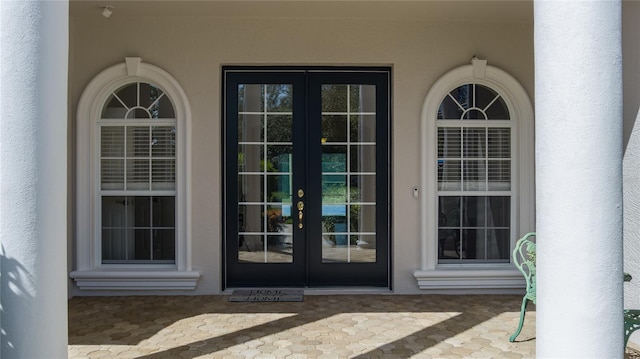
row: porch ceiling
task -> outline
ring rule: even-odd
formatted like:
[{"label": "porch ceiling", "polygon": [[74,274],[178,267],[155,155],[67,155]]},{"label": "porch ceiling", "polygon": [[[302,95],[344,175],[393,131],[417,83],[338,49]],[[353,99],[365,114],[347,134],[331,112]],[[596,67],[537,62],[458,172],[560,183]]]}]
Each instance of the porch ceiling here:
[{"label": "porch ceiling", "polygon": [[92,0],[70,0],[70,16],[100,16],[103,7],[108,4],[114,7],[113,16],[201,16],[225,18],[315,18],[338,19],[342,18],[359,19],[379,19],[413,21],[443,21],[533,23],[533,0],[499,0],[495,1],[475,0],[449,0],[445,1],[429,0],[383,0],[379,1],[361,0],[337,1],[323,0],[234,0],[168,1],[144,0],[126,1]]}]

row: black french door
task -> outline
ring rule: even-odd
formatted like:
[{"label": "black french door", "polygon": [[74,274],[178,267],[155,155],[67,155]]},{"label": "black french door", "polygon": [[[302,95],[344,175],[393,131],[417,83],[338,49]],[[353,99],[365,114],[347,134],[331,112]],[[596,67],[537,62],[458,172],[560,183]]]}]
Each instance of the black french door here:
[{"label": "black french door", "polygon": [[386,68],[365,69],[361,68],[335,69],[271,68],[267,69],[224,67],[224,87],[225,167],[224,215],[225,287],[377,286],[389,287],[390,230],[389,193],[390,71]]}]

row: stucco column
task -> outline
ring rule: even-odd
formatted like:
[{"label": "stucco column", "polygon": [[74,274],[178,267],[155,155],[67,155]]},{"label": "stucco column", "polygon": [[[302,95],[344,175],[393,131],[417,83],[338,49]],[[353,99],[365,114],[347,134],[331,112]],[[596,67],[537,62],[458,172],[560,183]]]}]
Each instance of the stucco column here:
[{"label": "stucco column", "polygon": [[0,298],[2,307],[1,316],[1,356],[5,358],[67,358],[67,121],[68,18],[68,1],[0,1],[0,135]]},{"label": "stucco column", "polygon": [[536,136],[537,272],[537,314],[536,349],[538,358],[623,358],[622,305],[622,82],[621,73],[621,1],[541,1],[534,2]]}]

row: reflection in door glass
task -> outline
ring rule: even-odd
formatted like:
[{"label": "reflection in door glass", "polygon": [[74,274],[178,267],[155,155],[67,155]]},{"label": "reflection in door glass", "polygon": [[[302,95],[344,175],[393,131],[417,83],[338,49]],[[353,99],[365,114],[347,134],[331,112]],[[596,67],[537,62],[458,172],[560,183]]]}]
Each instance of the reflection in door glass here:
[{"label": "reflection in door glass", "polygon": [[376,119],[375,96],[375,85],[334,85],[322,85],[322,259],[323,263],[343,263],[376,262],[376,191],[375,170],[376,148],[375,123]]},{"label": "reflection in door glass", "polygon": [[238,224],[239,241],[238,246],[238,261],[258,263],[293,263],[293,242],[291,208],[292,155],[293,151],[292,136],[293,117],[292,106],[292,86],[284,84],[247,85],[241,84],[238,88],[238,180],[239,196],[238,211],[239,215]]}]

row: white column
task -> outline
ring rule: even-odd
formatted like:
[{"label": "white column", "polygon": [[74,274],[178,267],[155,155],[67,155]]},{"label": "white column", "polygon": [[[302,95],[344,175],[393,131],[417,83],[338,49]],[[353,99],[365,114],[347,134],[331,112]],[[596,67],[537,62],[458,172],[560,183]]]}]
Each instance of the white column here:
[{"label": "white column", "polygon": [[0,278],[1,327],[0,356],[7,358],[67,358],[67,130],[68,6],[68,1],[4,1],[0,2],[0,176]]},{"label": "white column", "polygon": [[536,349],[538,358],[623,358],[622,305],[622,111],[621,42],[621,0],[603,1],[546,1],[536,0],[534,4],[536,132],[537,265],[537,316]]}]

